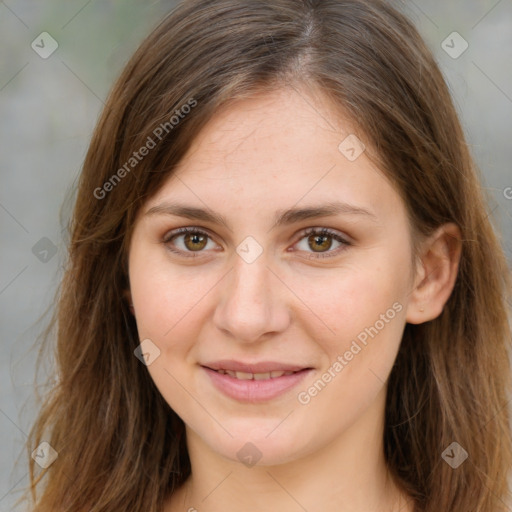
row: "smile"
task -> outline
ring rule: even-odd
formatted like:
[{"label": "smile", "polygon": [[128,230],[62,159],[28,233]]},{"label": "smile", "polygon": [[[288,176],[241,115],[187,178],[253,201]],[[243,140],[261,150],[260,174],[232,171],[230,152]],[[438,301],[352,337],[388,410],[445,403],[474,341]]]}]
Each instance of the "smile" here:
[{"label": "smile", "polygon": [[214,370],[218,373],[231,376],[232,377],[241,380],[263,380],[272,379],[296,373],[292,371],[275,371],[263,373],[254,373],[226,370],[220,369],[222,370]]},{"label": "smile", "polygon": [[273,369],[263,368],[268,371],[255,371],[258,367],[251,371],[246,367],[242,370],[239,364],[237,369],[229,369],[220,367],[212,368],[208,366],[200,366],[201,370],[208,376],[210,384],[224,396],[239,402],[252,403],[268,402],[289,392],[299,384],[314,369],[297,367],[282,369]]}]

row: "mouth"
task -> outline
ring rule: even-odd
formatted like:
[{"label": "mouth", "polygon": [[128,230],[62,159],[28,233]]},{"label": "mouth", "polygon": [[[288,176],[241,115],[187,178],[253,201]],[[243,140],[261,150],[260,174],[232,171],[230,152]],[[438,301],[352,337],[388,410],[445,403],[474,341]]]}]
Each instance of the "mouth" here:
[{"label": "mouth", "polygon": [[244,372],[221,369],[219,370],[212,370],[223,375],[228,375],[239,380],[263,380],[279,378],[279,377],[291,375],[299,372],[287,371],[275,371],[259,373]]},{"label": "mouth", "polygon": [[219,361],[200,366],[208,376],[214,387],[224,395],[239,402],[254,403],[267,402],[283,395],[299,384],[314,368],[272,362],[265,362],[253,364],[247,364],[234,361]]}]

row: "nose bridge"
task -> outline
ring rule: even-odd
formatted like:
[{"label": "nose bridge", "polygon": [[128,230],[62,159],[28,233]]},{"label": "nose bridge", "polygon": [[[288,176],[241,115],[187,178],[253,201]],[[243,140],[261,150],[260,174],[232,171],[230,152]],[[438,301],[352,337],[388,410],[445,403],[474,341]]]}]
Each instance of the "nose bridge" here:
[{"label": "nose bridge", "polygon": [[218,304],[215,313],[215,323],[222,331],[227,331],[237,340],[241,342],[250,342],[259,339],[263,334],[282,330],[287,326],[288,318],[286,306],[282,301],[278,281],[269,269],[267,259],[263,255],[249,264],[240,257],[236,256],[233,269],[227,277],[221,299]]}]

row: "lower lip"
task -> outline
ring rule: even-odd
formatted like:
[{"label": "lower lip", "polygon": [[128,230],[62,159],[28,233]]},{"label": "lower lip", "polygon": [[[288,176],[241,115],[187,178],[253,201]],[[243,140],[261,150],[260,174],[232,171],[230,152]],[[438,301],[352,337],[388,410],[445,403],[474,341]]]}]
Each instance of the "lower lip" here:
[{"label": "lower lip", "polygon": [[207,367],[202,367],[210,377],[215,387],[220,391],[229,397],[242,402],[257,403],[271,400],[293,388],[313,370],[309,369],[305,369],[292,374],[279,377],[262,380],[243,380],[232,377],[226,374],[222,374]]}]

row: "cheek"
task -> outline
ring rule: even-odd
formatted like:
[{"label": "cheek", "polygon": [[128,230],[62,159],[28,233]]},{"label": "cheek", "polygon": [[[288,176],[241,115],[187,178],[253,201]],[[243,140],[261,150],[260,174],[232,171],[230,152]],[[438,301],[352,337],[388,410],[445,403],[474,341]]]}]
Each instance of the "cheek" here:
[{"label": "cheek", "polygon": [[[321,348],[324,354],[322,369],[310,385],[315,385],[319,378],[326,383],[325,388],[321,382],[309,393],[307,389],[301,388],[318,404],[314,407],[326,408],[322,414],[330,414],[329,407],[333,400],[343,404],[346,412],[370,402],[383,386],[390,372],[398,351],[405,324],[405,303],[408,287],[408,262],[397,254],[384,257],[381,251],[378,258],[362,258],[357,265],[353,264],[339,270],[335,275],[323,276],[319,273],[316,280],[311,276],[301,277],[300,292],[315,315],[301,326]],[[317,328],[323,325],[329,328],[322,328],[320,336]],[[318,400],[315,393],[323,395]]]},{"label": "cheek", "polygon": [[299,278],[295,277],[297,295],[301,297],[314,314],[317,320],[309,323],[310,327],[315,323],[316,327],[324,325],[322,331],[326,333],[326,340],[333,340],[327,344],[335,349],[342,348],[345,342],[357,337],[357,335],[377,322],[377,326],[382,331],[382,321],[387,326],[394,320],[398,309],[405,309],[404,300],[408,287],[406,262],[391,263],[391,259],[387,260],[381,256],[379,258],[363,260],[356,264],[350,264],[342,268],[327,271],[320,270],[314,274],[301,273]]},{"label": "cheek", "polygon": [[197,277],[187,277],[187,269],[178,272],[169,265],[156,258],[152,261],[148,258],[140,260],[135,252],[130,265],[130,284],[136,319],[139,340],[150,339],[158,349],[158,355],[147,368],[151,377],[162,396],[173,410],[178,411],[184,421],[192,422],[197,411],[191,406],[190,395],[186,392],[193,377],[193,367],[187,363],[187,359],[194,347],[193,340],[198,339],[201,326],[204,321],[201,299],[205,297],[216,281]]},{"label": "cheek", "polygon": [[130,265],[130,287],[140,336],[158,339],[165,342],[176,337],[172,335],[184,324],[191,325],[190,319],[197,307],[215,285],[216,281],[215,276],[198,270],[193,267],[179,267],[166,260],[165,254],[158,254],[142,258],[134,252]]}]

